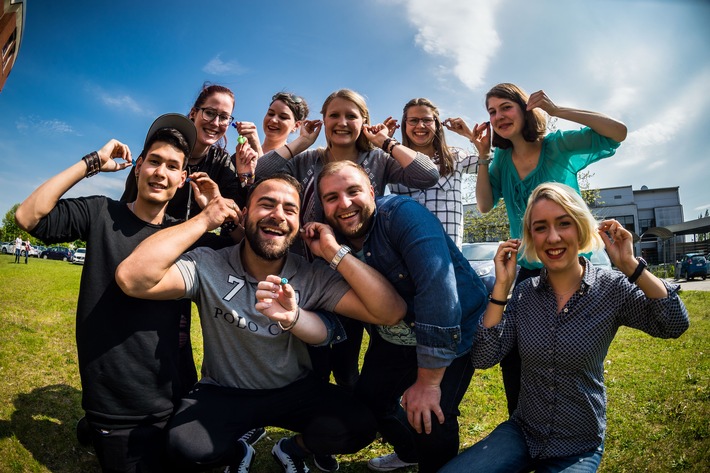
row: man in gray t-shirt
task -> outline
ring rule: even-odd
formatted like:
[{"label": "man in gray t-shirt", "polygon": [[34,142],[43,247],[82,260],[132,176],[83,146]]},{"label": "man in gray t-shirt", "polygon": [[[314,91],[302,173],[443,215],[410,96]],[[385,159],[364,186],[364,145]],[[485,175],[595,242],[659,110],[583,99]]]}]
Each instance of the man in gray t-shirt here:
[{"label": "man in gray t-shirt", "polygon": [[238,210],[232,200],[215,197],[197,217],[146,239],[119,267],[115,276],[122,289],[131,296],[151,299],[190,298],[198,305],[204,341],[202,379],[181,404],[168,428],[168,453],[177,465],[191,465],[200,470],[229,464],[234,472],[249,467],[255,450],[239,437],[254,427],[273,425],[300,433],[280,440],[271,451],[288,472],[294,463],[297,471],[306,471],[303,459],[309,454],[354,453],[375,439],[376,427],[373,415],[347,391],[313,376],[306,345],[325,345],[342,339],[342,329],[329,311],[375,324],[393,324],[403,317],[407,306],[383,276],[348,253],[347,247],[341,247],[328,227],[311,240],[311,252],[327,260],[311,263],[288,251],[299,230],[299,184],[290,176],[278,175],[256,183],[242,212],[246,238],[241,244],[217,251],[203,248],[182,254],[201,235],[220,226],[227,218],[237,219]]}]

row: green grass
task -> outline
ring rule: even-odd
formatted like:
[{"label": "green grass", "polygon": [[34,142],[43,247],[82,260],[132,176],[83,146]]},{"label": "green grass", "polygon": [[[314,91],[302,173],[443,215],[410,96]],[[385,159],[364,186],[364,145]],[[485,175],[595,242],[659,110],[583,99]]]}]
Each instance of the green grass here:
[{"label": "green grass", "polygon": [[[14,265],[12,256],[0,256],[0,422],[0,472],[99,472],[92,450],[79,446],[74,435],[75,423],[82,415],[80,404],[80,386],[74,338],[74,317],[81,267],[62,262],[30,259],[30,264]],[[622,328],[611,347],[606,363],[609,405],[606,449],[600,472],[693,472],[710,470],[710,365],[707,358],[710,353],[710,292],[691,292],[681,294],[691,314],[691,329],[678,340],[659,340],[630,329]],[[461,409],[461,447],[466,447],[483,437],[507,416],[499,368],[476,372]],[[268,437],[257,445],[257,459],[252,471],[256,473],[281,472],[269,453],[273,444],[287,432],[269,427]],[[367,472],[365,464],[370,457],[391,452],[386,446],[377,441],[355,455],[339,456],[342,472]],[[193,340],[197,362],[202,359],[199,325],[193,313]]]}]

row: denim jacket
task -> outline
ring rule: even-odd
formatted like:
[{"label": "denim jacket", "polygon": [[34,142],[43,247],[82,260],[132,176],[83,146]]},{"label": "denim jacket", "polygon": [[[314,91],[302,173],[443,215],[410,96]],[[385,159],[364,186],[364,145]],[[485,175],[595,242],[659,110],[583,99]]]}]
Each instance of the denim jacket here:
[{"label": "denim jacket", "polygon": [[487,304],[487,294],[484,286],[468,262],[444,230],[440,221],[429,211],[411,198],[397,195],[389,195],[376,199],[376,211],[363,246],[363,255],[367,263],[385,276],[407,303],[408,309],[404,320],[414,328],[417,342],[418,367],[434,369],[448,366],[452,360],[470,351],[478,324]]}]

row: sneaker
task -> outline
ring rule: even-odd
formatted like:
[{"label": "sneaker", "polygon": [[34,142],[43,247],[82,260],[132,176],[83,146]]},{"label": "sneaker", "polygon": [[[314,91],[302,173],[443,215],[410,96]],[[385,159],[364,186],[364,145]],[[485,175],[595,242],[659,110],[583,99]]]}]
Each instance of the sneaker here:
[{"label": "sneaker", "polygon": [[248,443],[240,439],[239,443],[243,446],[245,453],[241,460],[237,464],[233,465],[227,466],[223,473],[247,473],[249,472],[253,462],[255,454],[255,449]]},{"label": "sneaker", "polygon": [[283,446],[289,439],[285,438],[281,438],[274,446],[272,450],[272,455],[282,467],[285,473],[307,473],[310,471],[302,458],[287,453],[283,450]]},{"label": "sneaker", "polygon": [[320,454],[314,454],[313,458],[315,466],[322,471],[328,473],[336,472],[339,468],[339,464],[337,460],[334,455]]},{"label": "sneaker", "polygon": [[266,436],[266,432],[264,427],[259,427],[250,430],[241,436],[239,440],[242,440],[253,446],[254,445]]},{"label": "sneaker", "polygon": [[411,466],[415,466],[419,463],[411,463],[402,461],[396,453],[389,454],[373,458],[368,461],[368,468],[375,471],[386,472],[393,471],[397,469]]}]

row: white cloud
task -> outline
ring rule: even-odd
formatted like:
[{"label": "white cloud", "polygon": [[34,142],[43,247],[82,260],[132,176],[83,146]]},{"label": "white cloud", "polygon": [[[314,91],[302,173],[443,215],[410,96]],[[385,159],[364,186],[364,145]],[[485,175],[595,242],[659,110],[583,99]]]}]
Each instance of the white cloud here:
[{"label": "white cloud", "polygon": [[212,59],[201,69],[206,73],[223,76],[228,75],[241,75],[248,71],[248,69],[240,64],[235,60],[228,61],[226,62],[221,59],[221,54],[219,54]]},{"label": "white cloud", "polygon": [[138,102],[128,95],[124,95],[112,96],[107,93],[101,92],[100,97],[103,103],[111,108],[122,110],[127,110],[140,115],[148,115],[148,113]]},{"label": "white cloud", "polygon": [[[491,59],[496,53],[502,42],[494,26],[494,14],[500,0],[479,1],[443,0],[435,2],[428,0],[400,0],[404,5],[408,21],[418,30],[414,42],[430,55],[441,56],[453,61],[453,73],[465,86],[472,90],[481,86],[485,81],[485,75]],[[432,14],[433,8],[437,14]]]},{"label": "white cloud", "polygon": [[15,123],[17,131],[24,133],[37,133],[43,135],[78,135],[71,125],[58,119],[42,119],[33,115],[32,116],[20,117]]}]

